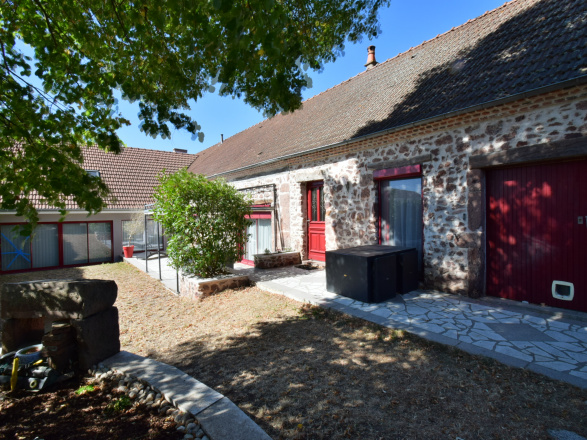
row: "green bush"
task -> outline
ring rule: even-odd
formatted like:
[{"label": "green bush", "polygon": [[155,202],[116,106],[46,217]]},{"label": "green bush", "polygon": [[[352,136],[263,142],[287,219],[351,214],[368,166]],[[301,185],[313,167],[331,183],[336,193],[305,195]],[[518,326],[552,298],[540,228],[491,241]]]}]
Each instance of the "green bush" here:
[{"label": "green bush", "polygon": [[153,217],[163,225],[169,238],[167,251],[172,267],[181,269],[185,274],[203,277],[212,277],[224,272],[227,263],[238,261],[242,259],[247,238],[246,229],[250,222],[246,217],[250,212],[250,202],[232,186],[221,180],[209,180],[202,175],[193,174],[184,169],[170,175],[162,173],[159,177],[161,183],[156,189],[154,196],[155,202]]}]

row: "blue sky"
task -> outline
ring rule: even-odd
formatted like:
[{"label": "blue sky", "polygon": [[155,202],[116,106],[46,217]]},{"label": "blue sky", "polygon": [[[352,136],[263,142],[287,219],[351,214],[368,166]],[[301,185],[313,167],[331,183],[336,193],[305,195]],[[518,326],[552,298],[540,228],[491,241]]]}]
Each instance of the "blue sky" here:
[{"label": "blue sky", "polygon": [[[372,44],[376,46],[376,60],[382,62],[426,41],[486,12],[504,4],[506,0],[392,0],[391,6],[380,13],[381,36],[371,41],[365,38],[361,43],[346,46],[345,55],[333,63],[327,64],[322,73],[311,72],[313,87],[304,91],[303,98],[307,99],[332,87],[364,71],[367,57],[367,47]],[[189,153],[196,153],[219,142],[223,133],[225,139],[263,120],[262,114],[239,100],[212,94],[208,94],[192,105],[189,114],[200,124],[205,135],[204,142],[191,139],[191,134],[180,131],[173,131],[171,139],[152,138],[147,136],[139,130],[139,122],[136,116],[138,112],[138,105],[132,105],[121,101],[119,106],[122,113],[131,121],[132,125],[117,132],[127,146],[170,151],[174,148],[187,149]]]}]

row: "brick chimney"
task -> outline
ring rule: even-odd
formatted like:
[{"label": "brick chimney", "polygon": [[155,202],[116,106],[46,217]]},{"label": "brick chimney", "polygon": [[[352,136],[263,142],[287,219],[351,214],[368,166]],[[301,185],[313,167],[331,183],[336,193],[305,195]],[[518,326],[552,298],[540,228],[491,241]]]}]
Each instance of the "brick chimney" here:
[{"label": "brick chimney", "polygon": [[368,55],[367,62],[365,66],[368,70],[372,68],[377,64],[378,64],[375,58],[375,47],[376,46],[372,45],[368,47]]}]

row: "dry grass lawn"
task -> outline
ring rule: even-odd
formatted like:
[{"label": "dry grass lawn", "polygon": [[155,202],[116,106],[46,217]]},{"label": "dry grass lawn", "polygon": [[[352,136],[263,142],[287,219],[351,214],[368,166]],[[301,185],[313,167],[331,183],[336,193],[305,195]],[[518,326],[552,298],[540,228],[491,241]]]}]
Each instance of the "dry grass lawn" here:
[{"label": "dry grass lawn", "polygon": [[254,287],[222,293],[197,303],[176,297],[157,282],[130,265],[114,264],[0,277],[0,282],[55,278],[88,278],[115,279],[120,289],[116,305],[120,312],[121,340],[123,349],[174,365],[230,398],[275,439],[548,439],[547,429],[566,429],[587,437],[587,391],[526,371],[507,367],[489,359],[474,356],[335,312],[308,306]]}]

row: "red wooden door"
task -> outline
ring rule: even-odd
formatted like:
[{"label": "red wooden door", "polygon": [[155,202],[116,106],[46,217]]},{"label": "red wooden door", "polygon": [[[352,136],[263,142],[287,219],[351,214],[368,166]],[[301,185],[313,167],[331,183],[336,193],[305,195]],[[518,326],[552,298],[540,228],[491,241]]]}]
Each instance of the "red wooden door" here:
[{"label": "red wooden door", "polygon": [[[587,160],[581,161],[538,165],[492,170],[487,173],[487,291],[488,295],[582,311],[587,311]],[[553,297],[553,282],[555,282],[555,294]]]},{"label": "red wooden door", "polygon": [[308,217],[307,221],[308,225],[308,258],[314,260],[325,261],[325,210],[323,190],[323,182],[312,182],[307,185]]}]

